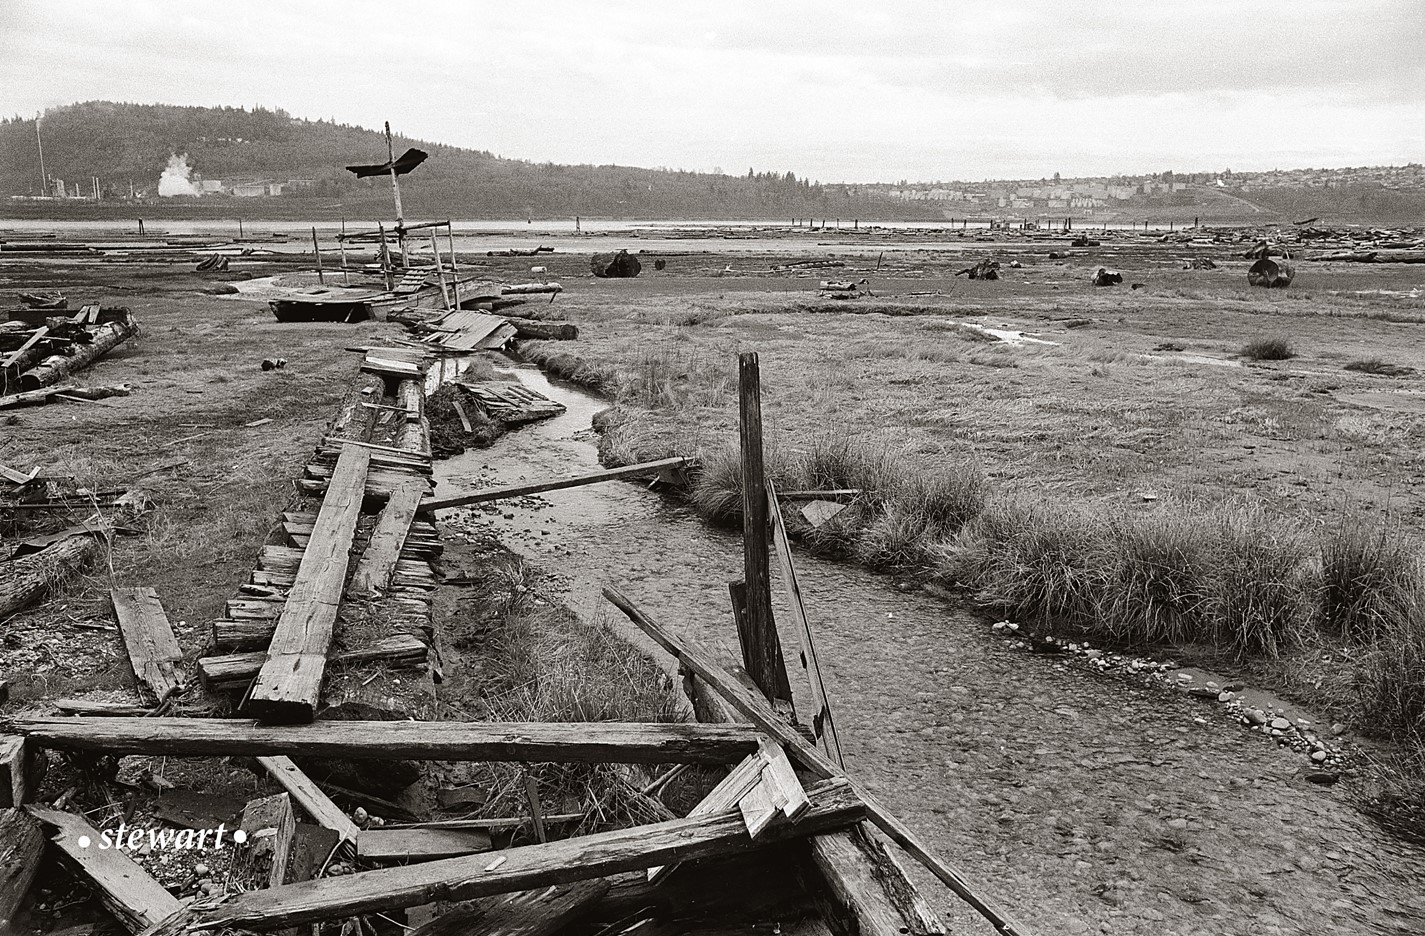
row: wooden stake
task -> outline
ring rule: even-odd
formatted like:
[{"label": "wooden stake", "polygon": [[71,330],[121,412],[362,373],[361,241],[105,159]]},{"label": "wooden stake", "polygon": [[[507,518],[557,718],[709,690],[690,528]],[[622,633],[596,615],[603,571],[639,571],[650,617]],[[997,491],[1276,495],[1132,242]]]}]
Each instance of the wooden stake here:
[{"label": "wooden stake", "polygon": [[311,230],[317,269],[320,284],[325,285],[321,256],[315,227],[313,226]]},{"label": "wooden stake", "polygon": [[453,238],[453,229],[451,223],[448,219],[446,222],[449,252],[451,263],[453,299],[455,308],[460,308],[458,268]]},{"label": "wooden stake", "polygon": [[759,366],[756,352],[746,352],[739,356],[739,396],[743,513],[744,580],[746,587],[746,612],[739,636],[745,667],[756,683],[770,699],[791,701],[792,697],[774,621],[771,604],[768,540],[768,505],[764,476]]},{"label": "wooden stake", "polygon": [[445,279],[437,236],[434,227],[430,231],[437,278],[445,305],[447,311],[452,310],[451,297]]}]

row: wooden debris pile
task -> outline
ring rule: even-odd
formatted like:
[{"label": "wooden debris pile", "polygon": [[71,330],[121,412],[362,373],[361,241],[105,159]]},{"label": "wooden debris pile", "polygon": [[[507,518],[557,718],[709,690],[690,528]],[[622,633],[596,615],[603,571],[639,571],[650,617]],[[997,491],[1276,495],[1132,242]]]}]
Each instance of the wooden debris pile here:
[{"label": "wooden debris pile", "polygon": [[80,388],[66,381],[139,331],[127,308],[86,305],[76,313],[55,315],[56,310],[48,307],[33,307],[10,311],[0,323],[0,408],[46,402],[50,399],[95,400],[108,396],[127,395],[128,387],[98,388]]}]

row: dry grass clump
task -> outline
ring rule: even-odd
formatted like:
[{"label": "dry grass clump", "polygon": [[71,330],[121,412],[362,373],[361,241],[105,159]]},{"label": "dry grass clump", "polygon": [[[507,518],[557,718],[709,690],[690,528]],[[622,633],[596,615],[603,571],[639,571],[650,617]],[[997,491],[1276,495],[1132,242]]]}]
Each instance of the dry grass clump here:
[{"label": "dry grass clump", "polygon": [[1383,361],[1377,358],[1371,358],[1349,362],[1344,366],[1344,370],[1382,376],[1399,377],[1408,376],[1416,372],[1414,368],[1399,364]]},{"label": "dry grass clump", "polygon": [[1244,345],[1240,352],[1241,356],[1257,361],[1268,360],[1284,360],[1294,357],[1295,353],[1287,339],[1279,336],[1256,338]]},{"label": "dry grass clump", "polygon": [[1069,510],[1012,502],[990,506],[971,523],[947,552],[945,572],[978,590],[982,598],[1024,619],[1046,624],[1060,624],[1120,642],[1203,642],[1240,655],[1275,652],[1291,643],[1310,619],[1311,588],[1305,577],[1307,550],[1294,528],[1273,528],[1256,512],[1238,508],[1196,517],[1170,511],[1102,518]]},{"label": "dry grass clump", "polygon": [[560,342],[544,341],[522,341],[516,346],[521,357],[553,375],[580,386],[596,391],[608,391],[618,385],[613,367],[593,366],[583,359],[560,348]]},{"label": "dry grass clump", "polygon": [[[623,641],[602,621],[588,621],[536,595],[534,570],[518,557],[506,554],[492,557],[474,588],[473,613],[455,622],[454,644],[468,653],[463,663],[469,688],[463,698],[446,700],[464,717],[496,721],[681,722],[681,706],[670,679],[652,660]],[[658,805],[639,792],[645,774],[625,766],[604,764],[519,764],[464,765],[469,781],[487,791],[486,816],[528,815],[524,777],[534,776],[547,811],[579,811],[587,816],[574,832],[623,827],[667,818]]]},{"label": "dry grass clump", "polygon": [[737,381],[736,362],[723,355],[714,356],[702,353],[695,344],[677,348],[669,341],[655,347],[644,349],[633,363],[619,372],[616,394],[619,402],[626,405],[635,405],[657,410],[676,410],[689,407],[717,406],[735,397]]},{"label": "dry grass clump", "polygon": [[1373,528],[1360,521],[1346,518],[1321,540],[1320,627],[1328,633],[1359,643],[1372,643],[1398,629],[1403,616],[1425,581],[1418,556],[1405,541],[1394,535],[1383,525]]},{"label": "dry grass clump", "polygon": [[1357,660],[1355,682],[1364,724],[1376,732],[1414,745],[1425,757],[1425,587],[1418,586],[1399,599],[1393,615],[1392,626],[1377,637]]}]

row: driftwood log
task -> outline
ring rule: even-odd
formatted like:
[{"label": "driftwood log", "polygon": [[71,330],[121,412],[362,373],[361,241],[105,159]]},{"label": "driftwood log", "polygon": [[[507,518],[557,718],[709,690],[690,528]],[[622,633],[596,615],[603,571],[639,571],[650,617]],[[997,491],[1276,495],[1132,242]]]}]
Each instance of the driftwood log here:
[{"label": "driftwood log", "polygon": [[90,561],[98,554],[99,548],[94,536],[78,535],[57,542],[36,553],[0,564],[0,619],[6,618],[39,598]]},{"label": "driftwood log", "polygon": [[518,337],[525,338],[551,340],[573,340],[578,338],[578,329],[574,324],[565,322],[545,322],[511,317],[510,322],[515,328]]},{"label": "driftwood log", "polygon": [[1294,277],[1294,268],[1284,260],[1273,260],[1264,256],[1252,264],[1248,271],[1247,276],[1250,285],[1268,288],[1283,288],[1289,285]]},{"label": "driftwood log", "polygon": [[94,333],[93,342],[73,345],[70,355],[51,355],[20,377],[19,384],[22,390],[33,390],[56,383],[67,376],[83,369],[138,332],[138,328],[129,315],[125,315],[99,327]]}]

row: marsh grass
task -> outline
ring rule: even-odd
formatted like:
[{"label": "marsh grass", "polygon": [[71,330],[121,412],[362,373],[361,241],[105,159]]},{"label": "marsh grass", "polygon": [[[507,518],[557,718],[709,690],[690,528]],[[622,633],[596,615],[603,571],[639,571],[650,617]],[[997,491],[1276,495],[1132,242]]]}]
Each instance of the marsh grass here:
[{"label": "marsh grass", "polygon": [[1275,336],[1254,339],[1243,346],[1240,352],[1241,356],[1256,361],[1266,361],[1285,360],[1295,356],[1295,352],[1286,337]]},{"label": "marsh grass", "polygon": [[1328,633],[1358,643],[1370,643],[1386,637],[1400,626],[1425,581],[1417,551],[1408,543],[1382,524],[1370,525],[1345,513],[1335,528],[1324,534],[1320,544],[1321,575],[1320,596],[1320,627]]},{"label": "marsh grass", "polygon": [[1344,370],[1380,376],[1399,377],[1409,376],[1415,372],[1415,368],[1382,360],[1378,358],[1369,358],[1350,362],[1344,365]]},{"label": "marsh grass", "polygon": [[[453,644],[467,654],[462,666],[469,674],[463,696],[446,699],[448,705],[464,717],[497,721],[617,722],[675,722],[683,720],[681,703],[668,676],[653,661],[616,635],[604,620],[586,620],[539,595],[537,572],[518,557],[502,552],[490,558],[473,588],[472,613],[452,623]],[[465,765],[470,780],[488,791],[485,814],[495,816],[528,815],[524,777],[533,776],[549,811],[565,811],[566,804],[587,815],[575,832],[624,827],[667,818],[660,806],[638,792],[643,773],[624,766],[604,764],[519,764]]]}]

